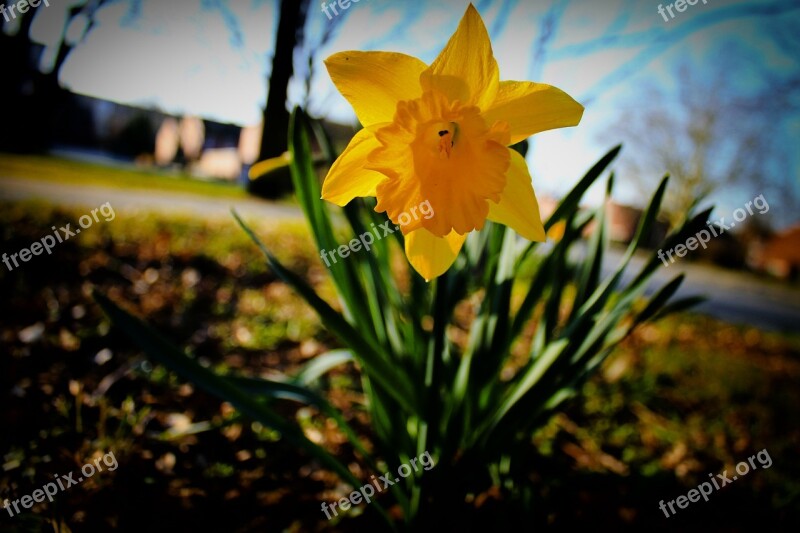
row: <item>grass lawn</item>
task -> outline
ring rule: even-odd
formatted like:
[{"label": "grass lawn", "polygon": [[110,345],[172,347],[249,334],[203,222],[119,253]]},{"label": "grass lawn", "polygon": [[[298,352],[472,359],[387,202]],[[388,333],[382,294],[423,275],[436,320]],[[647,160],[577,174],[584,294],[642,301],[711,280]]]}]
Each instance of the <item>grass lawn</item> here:
[{"label": "grass lawn", "polygon": [[143,170],[114,168],[92,163],[81,162],[53,156],[23,155],[0,153],[0,177],[20,178],[87,185],[104,186],[126,189],[141,189],[151,191],[163,191],[178,192],[217,197],[241,198],[249,196],[240,184],[218,181],[203,181],[181,174],[175,175],[155,170]]},{"label": "grass lawn", "polygon": [[[145,360],[124,335],[113,328],[88,295],[92,285],[143,318],[204,363],[216,369],[251,374],[289,372],[303,362],[338,345],[300,298],[268,271],[255,248],[234,223],[149,216],[130,224],[100,224],[11,272],[0,266],[0,390],[9,391],[0,414],[0,442],[0,500],[29,494],[57,473],[74,471],[94,454],[114,451],[120,466],[62,494],[57,504],[11,519],[0,515],[0,527],[48,521],[67,524],[73,532],[109,530],[328,531],[379,530],[380,525],[357,509],[336,525],[326,522],[319,503],[345,495],[338,479],[280,440],[280,436],[257,424],[235,419],[229,406]],[[800,338],[732,325],[686,312],[638,329],[584,387],[583,394],[531,438],[530,464],[523,466],[532,491],[530,527],[606,527],[617,530],[790,530],[800,523],[800,386]],[[303,224],[272,226],[255,227],[278,257],[335,302],[328,276]],[[15,251],[39,238],[46,229],[77,214],[38,203],[0,204],[0,251]],[[659,500],[671,500],[766,448],[773,462],[667,519],[658,508]],[[331,373],[326,394],[367,442],[371,438],[356,369],[348,366]],[[312,411],[287,402],[279,407],[288,416],[297,416],[308,434],[346,463],[360,462],[345,438]],[[493,490],[474,498],[490,525],[500,507]],[[209,431],[169,439],[168,434],[207,421]]]}]

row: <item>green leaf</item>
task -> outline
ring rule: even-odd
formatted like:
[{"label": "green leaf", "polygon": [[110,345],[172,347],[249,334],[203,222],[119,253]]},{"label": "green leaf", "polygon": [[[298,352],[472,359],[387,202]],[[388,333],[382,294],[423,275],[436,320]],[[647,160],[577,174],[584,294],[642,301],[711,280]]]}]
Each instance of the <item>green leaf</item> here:
[{"label": "green leaf", "polygon": [[226,376],[229,381],[242,390],[261,397],[290,400],[318,408],[322,414],[334,419],[338,426],[349,440],[374,470],[378,469],[372,459],[371,455],[363,446],[360,440],[340,412],[324,398],[315,392],[291,382],[283,382],[252,377]]},{"label": "green leaf", "polygon": [[509,391],[494,414],[488,420],[488,427],[482,428],[488,433],[499,424],[503,418],[539,381],[545,373],[555,362],[561,355],[569,344],[568,339],[562,339],[549,344],[543,353],[535,359],[522,376]]},{"label": "green leaf", "polygon": [[[290,120],[289,139],[289,147],[291,154],[291,175],[299,203],[307,219],[316,243],[321,252],[338,249],[339,244],[334,235],[333,228],[326,209],[326,204],[321,198],[321,188],[316,176],[308,134],[307,118],[300,108],[295,108]],[[367,297],[363,290],[354,262],[342,260],[330,263],[329,268],[343,302],[346,314],[350,315],[357,323],[369,324],[370,314],[367,305]],[[368,329],[364,334],[372,338],[372,330]]]},{"label": "green leaf", "polygon": [[685,278],[685,274],[681,273],[658,291],[650,300],[647,305],[636,317],[636,324],[642,323],[654,317],[664,306],[667,302],[677,291]]},{"label": "green leaf", "polygon": [[707,298],[703,296],[692,296],[690,297],[682,298],[669,303],[663,307],[653,316],[653,320],[661,319],[670,314],[685,311],[705,302]]},{"label": "green leaf", "polygon": [[117,306],[106,297],[94,289],[92,296],[115,325],[123,331],[150,357],[210,393],[231,404],[244,415],[263,424],[279,432],[284,439],[315,457],[355,487],[361,484],[344,465],[340,463],[325,450],[308,439],[299,428],[289,423],[285,418],[259,403],[228,380],[207,369],[178,349],[150,326]]},{"label": "green leaf", "polygon": [[334,350],[316,356],[303,366],[299,372],[291,378],[292,382],[304,385],[309,385],[315,382],[322,376],[334,368],[353,361],[353,353],[349,350]]},{"label": "green leaf", "polygon": [[574,319],[580,307],[599,286],[603,260],[608,243],[606,228],[607,224],[607,207],[611,191],[611,183],[614,179],[609,179],[609,188],[606,196],[606,200],[597,210],[595,217],[597,223],[588,246],[586,260],[584,260],[572,309],[570,320]]},{"label": "green leaf", "polygon": [[[637,249],[648,239],[662,202],[668,181],[665,175],[641,219],[634,238],[628,247],[615,273],[607,278],[605,282],[595,290],[591,297],[581,305],[577,314],[578,319],[574,323],[573,327],[567,331],[565,335],[576,334],[576,330],[583,328],[588,320],[592,320],[597,312],[603,307],[621,279],[629,263]],[[640,281],[645,281],[645,278],[636,278]]]},{"label": "green leaf", "polygon": [[321,298],[315,292],[305,281],[282,265],[269,251],[263,243],[242,220],[234,210],[233,213],[234,218],[266,256],[269,265],[276,275],[296,291],[319,315],[323,325],[354,351],[363,365],[367,374],[379,384],[409,413],[417,412],[415,397],[408,377],[402,370],[395,368],[389,363],[390,357],[378,346],[373,345],[371,339],[355,329],[346,319]]},{"label": "green leaf", "polygon": [[619,145],[612,149],[599,160],[581,179],[576,185],[559,204],[556,209],[544,224],[546,230],[548,230],[559,220],[565,218],[568,214],[573,213],[578,209],[579,202],[585,193],[613,161],[617,156],[623,146]]}]

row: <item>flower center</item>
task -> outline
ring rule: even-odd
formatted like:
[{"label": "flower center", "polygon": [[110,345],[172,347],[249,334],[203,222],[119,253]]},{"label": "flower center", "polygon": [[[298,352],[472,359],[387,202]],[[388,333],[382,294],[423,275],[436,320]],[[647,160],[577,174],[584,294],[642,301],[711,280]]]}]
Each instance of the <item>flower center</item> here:
[{"label": "flower center", "polygon": [[376,136],[382,146],[368,156],[368,168],[385,174],[388,179],[380,183],[375,191],[378,199],[377,211],[385,211],[396,224],[400,216],[426,201],[430,202],[435,216],[402,225],[404,234],[423,227],[441,238],[454,230],[461,234],[483,227],[488,211],[487,200],[498,201],[506,183],[505,175],[510,163],[508,126],[505,122],[487,126],[477,107],[449,101],[444,95],[435,91],[427,91],[418,99],[399,103],[392,123],[377,131]]}]

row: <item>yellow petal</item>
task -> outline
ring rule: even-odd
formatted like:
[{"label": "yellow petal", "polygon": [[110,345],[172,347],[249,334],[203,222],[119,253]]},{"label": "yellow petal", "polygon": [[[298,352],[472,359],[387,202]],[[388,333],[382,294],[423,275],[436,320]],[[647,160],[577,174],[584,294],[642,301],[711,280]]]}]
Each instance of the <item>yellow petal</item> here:
[{"label": "yellow petal", "polygon": [[258,162],[252,165],[247,173],[250,180],[255,180],[272,172],[278,169],[288,167],[291,163],[291,155],[289,151],[282,153],[282,155]]},{"label": "yellow petal", "polygon": [[584,110],[583,106],[558,88],[549,85],[531,82],[502,81],[496,98],[487,111],[482,114],[489,125],[496,121],[504,121],[509,124],[512,145],[536,133],[552,129],[577,125],[580,121]]},{"label": "yellow petal", "polygon": [[452,232],[443,238],[435,236],[426,229],[422,228],[405,235],[405,251],[409,261],[416,271],[427,281],[439,276],[445,272],[454,262],[467,236]]},{"label": "yellow petal", "polygon": [[420,81],[425,90],[436,89],[444,93],[452,101],[459,100],[463,103],[475,105],[485,110],[495,99],[499,84],[499,69],[493,54],[490,40],[483,21],[474,6],[470,4],[456,31],[438,57],[422,75]]},{"label": "yellow petal", "polygon": [[364,168],[366,163],[368,154],[381,146],[372,132],[383,124],[360,130],[351,140],[348,146],[333,164],[324,181],[322,188],[322,198],[342,207],[356,197],[374,196],[377,185],[387,177],[378,172]]},{"label": "yellow petal", "polygon": [[511,155],[511,163],[506,177],[507,183],[499,203],[489,202],[489,212],[488,219],[510,227],[523,237],[532,241],[545,241],[546,237],[540,214],[538,203],[536,199],[525,159],[517,152],[510,149]]},{"label": "yellow petal", "polygon": [[566,220],[559,220],[549,229],[547,233],[547,237],[551,240],[556,241],[560,241],[564,237],[566,230]]},{"label": "yellow petal", "polygon": [[334,54],[324,61],[332,80],[341,94],[349,101],[362,125],[369,126],[378,123],[391,121],[398,101],[418,98],[422,92],[419,80],[420,76],[427,66],[424,62],[414,57],[399,53],[387,52],[373,52],[347,51]]}]

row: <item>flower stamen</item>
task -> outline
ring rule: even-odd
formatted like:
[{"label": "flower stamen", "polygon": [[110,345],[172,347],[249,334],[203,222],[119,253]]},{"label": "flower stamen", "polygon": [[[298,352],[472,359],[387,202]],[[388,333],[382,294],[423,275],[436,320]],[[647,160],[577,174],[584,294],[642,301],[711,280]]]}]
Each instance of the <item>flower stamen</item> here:
[{"label": "flower stamen", "polygon": [[458,125],[454,122],[449,122],[453,131],[449,129],[444,129],[437,131],[440,138],[439,143],[439,156],[441,159],[445,158],[449,159],[451,151],[454,146],[458,130]]}]

